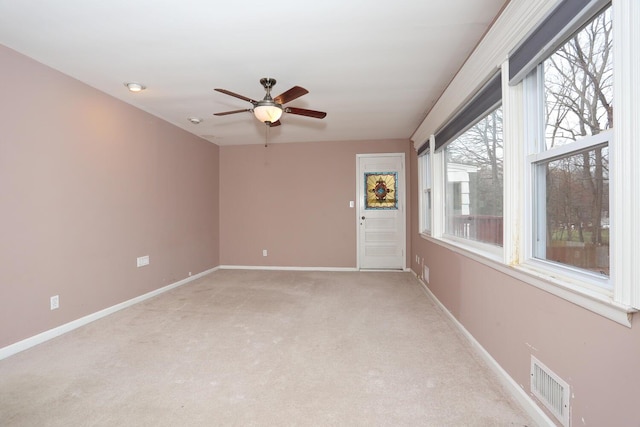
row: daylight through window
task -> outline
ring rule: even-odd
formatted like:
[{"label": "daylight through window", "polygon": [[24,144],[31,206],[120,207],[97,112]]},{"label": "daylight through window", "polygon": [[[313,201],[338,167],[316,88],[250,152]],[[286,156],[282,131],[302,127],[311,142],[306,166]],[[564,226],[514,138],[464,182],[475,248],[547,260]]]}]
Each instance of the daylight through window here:
[{"label": "daylight through window", "polygon": [[445,234],[498,246],[503,245],[503,142],[502,109],[498,108],[483,117],[473,126],[445,147],[445,169],[446,175],[445,198]]},{"label": "daylight through window", "polygon": [[537,80],[538,96],[542,98],[543,115],[540,119],[541,127],[532,158],[535,207],[533,254],[536,258],[561,264],[605,276],[609,275],[609,145],[612,139],[613,107],[612,25],[609,7],[597,16],[568,40],[552,55],[545,60],[529,78]]}]

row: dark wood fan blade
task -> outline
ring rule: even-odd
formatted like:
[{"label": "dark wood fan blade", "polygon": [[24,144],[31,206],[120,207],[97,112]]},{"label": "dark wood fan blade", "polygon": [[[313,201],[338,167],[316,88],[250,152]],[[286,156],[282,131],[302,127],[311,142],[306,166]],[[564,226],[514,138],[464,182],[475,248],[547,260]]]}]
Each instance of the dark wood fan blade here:
[{"label": "dark wood fan blade", "polygon": [[274,101],[280,104],[284,104],[289,102],[302,96],[308,93],[309,91],[299,86],[295,86],[274,98]]},{"label": "dark wood fan blade", "polygon": [[231,96],[244,100],[253,104],[258,102],[242,95],[237,94],[233,92],[223,89],[216,88],[214,90],[225,94]]},{"label": "dark wood fan blade", "polygon": [[305,116],[321,119],[325,117],[326,117],[327,113],[325,112],[318,111],[299,108],[292,107],[288,107],[284,110],[288,113]]},{"label": "dark wood fan blade", "polygon": [[280,120],[277,121],[269,124],[269,127],[273,127],[280,126],[281,124]]},{"label": "dark wood fan blade", "polygon": [[239,113],[244,112],[250,112],[253,110],[249,109],[243,109],[241,110],[237,110],[229,111],[218,113],[214,113],[215,116],[222,116],[226,115]]}]

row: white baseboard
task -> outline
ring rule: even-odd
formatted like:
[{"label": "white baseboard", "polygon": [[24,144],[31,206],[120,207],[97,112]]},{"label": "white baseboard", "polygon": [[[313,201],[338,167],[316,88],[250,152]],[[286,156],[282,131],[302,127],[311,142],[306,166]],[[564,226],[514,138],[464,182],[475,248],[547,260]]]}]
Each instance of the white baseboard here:
[{"label": "white baseboard", "polygon": [[0,349],[0,360],[8,357],[78,328],[99,319],[170,290],[188,283],[219,269],[219,267],[215,267],[155,290],[123,302],[91,314],[28,338]]},{"label": "white baseboard", "polygon": [[286,271],[315,271],[338,272],[354,272],[358,271],[363,272],[412,272],[411,268],[397,269],[360,269],[353,267],[317,267],[275,266],[255,266],[233,265],[221,265],[218,269],[241,270],[263,270]]},{"label": "white baseboard", "polygon": [[233,265],[222,265],[218,267],[219,269],[240,270],[258,270],[301,271],[316,271],[339,272],[348,272],[359,271],[355,268],[343,267],[296,267],[274,266],[255,266]]},{"label": "white baseboard", "polygon": [[497,375],[501,383],[511,395],[521,406],[532,419],[540,426],[544,426],[555,427],[556,425],[525,391],[500,365],[490,354],[438,299],[430,290],[425,282],[417,276],[415,272],[412,270],[424,291],[448,317],[470,343],[476,352]]}]

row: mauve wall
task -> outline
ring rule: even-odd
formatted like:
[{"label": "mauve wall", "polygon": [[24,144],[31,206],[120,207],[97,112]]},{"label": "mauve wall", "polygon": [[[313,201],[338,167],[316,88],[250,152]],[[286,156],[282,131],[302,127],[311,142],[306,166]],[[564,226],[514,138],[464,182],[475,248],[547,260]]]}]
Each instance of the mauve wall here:
[{"label": "mauve wall", "polygon": [[[194,136],[161,120],[4,47],[0,47],[0,348],[174,282],[218,265],[218,172],[219,150],[217,146]],[[136,256],[150,255],[151,265],[136,269]],[[52,311],[48,308],[51,295],[60,295],[60,309]]]},{"label": "mauve wall", "polygon": [[[418,226],[418,208],[412,211],[412,268],[418,273],[420,268],[415,262],[415,255],[423,256],[430,271],[429,288],[447,308],[525,391],[530,392],[530,359],[532,354],[571,385],[571,426],[640,426],[640,327],[636,323],[632,328],[628,328],[495,270],[420,237]],[[411,161],[412,205],[417,207],[417,156],[412,149]]]},{"label": "mauve wall", "polygon": [[[377,153],[405,153],[408,165],[410,140],[388,140],[390,141],[296,143],[263,145],[225,146],[220,148],[220,265],[322,267],[356,268],[357,259],[356,237],[357,233],[356,208],[349,208],[349,201],[356,201],[356,154]],[[262,257],[262,249],[268,249],[268,257]]]}]

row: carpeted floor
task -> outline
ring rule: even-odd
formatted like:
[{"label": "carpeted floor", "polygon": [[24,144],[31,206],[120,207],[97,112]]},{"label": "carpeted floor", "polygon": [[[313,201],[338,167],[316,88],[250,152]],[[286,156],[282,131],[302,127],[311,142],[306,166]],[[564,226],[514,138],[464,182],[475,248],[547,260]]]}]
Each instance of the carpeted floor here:
[{"label": "carpeted floor", "polygon": [[0,426],[432,426],[532,426],[532,421],[503,390],[492,373],[481,361],[409,273],[310,272],[222,270],[102,319],[33,348],[0,361]]}]

